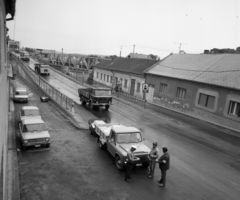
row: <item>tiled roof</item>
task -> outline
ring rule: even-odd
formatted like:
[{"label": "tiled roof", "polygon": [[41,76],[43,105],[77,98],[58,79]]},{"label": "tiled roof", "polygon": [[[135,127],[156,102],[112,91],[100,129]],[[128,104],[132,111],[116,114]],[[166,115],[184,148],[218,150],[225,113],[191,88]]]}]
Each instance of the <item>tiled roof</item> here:
[{"label": "tiled roof", "polygon": [[109,70],[119,71],[124,72],[128,72],[142,75],[144,71],[158,62],[160,61],[156,60],[142,59],[126,58],[116,58],[118,59],[110,60],[106,60],[93,66],[94,67],[98,67],[103,68]]},{"label": "tiled roof", "polygon": [[216,85],[233,88],[236,89],[240,89],[240,54],[173,54],[168,57],[148,70],[144,71],[148,74],[152,74],[169,77],[187,80]]}]

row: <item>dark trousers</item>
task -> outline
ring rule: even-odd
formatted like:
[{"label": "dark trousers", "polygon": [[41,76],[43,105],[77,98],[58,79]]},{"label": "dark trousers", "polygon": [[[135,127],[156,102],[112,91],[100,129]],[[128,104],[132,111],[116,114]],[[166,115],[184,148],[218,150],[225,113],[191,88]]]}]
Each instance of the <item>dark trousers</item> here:
[{"label": "dark trousers", "polygon": [[130,174],[131,174],[133,168],[133,164],[129,162],[128,162],[126,166],[127,168],[125,176],[125,180],[126,179],[130,178]]},{"label": "dark trousers", "polygon": [[161,168],[161,176],[160,183],[164,185],[165,185],[166,181],[166,174],[167,170],[162,170]]}]

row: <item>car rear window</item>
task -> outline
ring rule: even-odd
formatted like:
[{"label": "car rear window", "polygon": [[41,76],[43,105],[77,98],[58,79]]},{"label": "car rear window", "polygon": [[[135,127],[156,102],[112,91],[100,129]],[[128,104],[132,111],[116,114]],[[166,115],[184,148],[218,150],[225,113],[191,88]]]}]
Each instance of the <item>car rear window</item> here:
[{"label": "car rear window", "polygon": [[22,116],[36,116],[40,115],[38,110],[22,110]]}]

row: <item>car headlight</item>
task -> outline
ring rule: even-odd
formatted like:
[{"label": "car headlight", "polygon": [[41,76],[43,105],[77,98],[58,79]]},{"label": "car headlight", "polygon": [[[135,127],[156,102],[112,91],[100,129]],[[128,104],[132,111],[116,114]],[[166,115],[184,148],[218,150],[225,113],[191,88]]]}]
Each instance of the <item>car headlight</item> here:
[{"label": "car headlight", "polygon": [[50,140],[50,138],[46,138],[46,142],[49,142]]},{"label": "car headlight", "polygon": [[27,144],[28,142],[28,140],[24,140],[24,144]]}]

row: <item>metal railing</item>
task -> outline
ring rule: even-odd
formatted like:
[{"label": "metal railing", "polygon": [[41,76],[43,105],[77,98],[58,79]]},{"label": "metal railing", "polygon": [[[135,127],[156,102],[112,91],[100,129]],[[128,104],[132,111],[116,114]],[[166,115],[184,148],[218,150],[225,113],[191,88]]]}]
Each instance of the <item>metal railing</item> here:
[{"label": "metal railing", "polygon": [[73,107],[74,107],[74,101],[70,98],[63,94],[58,90],[52,86],[45,80],[39,75],[35,73],[32,69],[30,69],[28,65],[20,60],[19,58],[13,56],[12,63],[14,60],[15,64],[15,67],[17,67],[17,71],[20,76],[26,81],[31,84],[34,84],[39,90],[39,88],[48,96],[64,109],[67,111],[71,112]]}]

